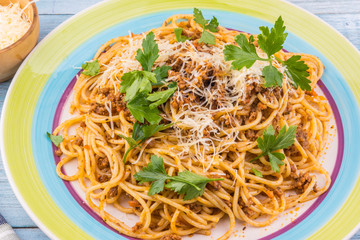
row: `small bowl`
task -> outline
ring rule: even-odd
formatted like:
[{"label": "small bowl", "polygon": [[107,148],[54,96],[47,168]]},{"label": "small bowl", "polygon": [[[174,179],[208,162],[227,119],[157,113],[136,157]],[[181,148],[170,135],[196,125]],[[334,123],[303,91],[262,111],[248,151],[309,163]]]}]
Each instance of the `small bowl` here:
[{"label": "small bowl", "polygon": [[[29,18],[31,22],[31,26],[23,36],[18,40],[14,43],[7,47],[0,50],[0,82],[6,81],[12,78],[22,62],[35,46],[38,40],[39,34],[39,18],[37,10],[35,3],[33,3],[25,9],[24,12]],[[12,2],[13,3],[19,2],[21,8],[23,8],[31,1],[27,0],[0,0],[0,5],[7,6]]]}]

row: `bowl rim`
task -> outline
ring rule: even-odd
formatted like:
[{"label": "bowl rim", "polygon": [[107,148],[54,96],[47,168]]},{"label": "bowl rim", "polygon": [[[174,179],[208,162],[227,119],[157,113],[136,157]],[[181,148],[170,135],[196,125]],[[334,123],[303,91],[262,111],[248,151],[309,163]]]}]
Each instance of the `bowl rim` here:
[{"label": "bowl rim", "polygon": [[[28,6],[33,8],[33,19],[29,28],[21,38],[20,38],[16,41],[10,45],[2,49],[0,49],[0,54],[5,52],[17,46],[18,45],[32,33],[35,28],[36,23],[37,25],[38,19],[38,13],[37,8],[35,2],[33,2]],[[30,2],[29,0],[28,2]]]}]

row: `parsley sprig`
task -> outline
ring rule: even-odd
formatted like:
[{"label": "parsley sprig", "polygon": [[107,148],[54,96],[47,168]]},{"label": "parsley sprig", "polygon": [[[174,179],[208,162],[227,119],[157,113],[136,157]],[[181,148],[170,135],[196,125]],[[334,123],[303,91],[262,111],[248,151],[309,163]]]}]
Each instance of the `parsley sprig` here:
[{"label": "parsley sprig", "polygon": [[204,193],[206,184],[212,181],[218,181],[223,180],[222,178],[212,179],[196,174],[192,172],[188,171],[179,172],[177,176],[170,176],[166,173],[163,159],[158,156],[152,155],[149,164],[140,171],[134,175],[135,179],[141,183],[152,182],[151,186],[148,192],[148,195],[153,195],[159,193],[165,189],[163,188],[168,188],[174,191],[179,194],[184,194],[184,200],[190,200],[202,195]]},{"label": "parsley sprig", "polygon": [[263,156],[268,156],[272,170],[276,172],[280,172],[279,165],[284,165],[283,159],[285,159],[285,155],[283,153],[275,152],[277,150],[284,149],[290,147],[295,141],[296,132],[297,126],[290,126],[286,131],[286,126],[283,126],[280,130],[278,136],[275,135],[275,131],[272,125],[268,125],[270,126],[263,132],[263,136],[257,139],[258,147],[263,151],[260,155],[250,161],[253,161]]},{"label": "parsley sprig", "polygon": [[132,135],[133,136],[129,137],[119,134],[120,137],[125,139],[129,145],[130,146],[126,152],[125,153],[123,159],[124,163],[125,163],[128,153],[133,149],[139,146],[140,145],[153,135],[158,132],[166,129],[172,126],[174,124],[170,124],[164,125],[165,124],[156,125],[158,124],[150,125],[141,125],[137,122],[135,122],[133,126],[133,130]]},{"label": "parsley sprig", "polygon": [[83,68],[82,74],[89,76],[95,76],[99,74],[100,72],[100,66],[98,61],[97,59],[94,61],[84,62],[86,63],[82,64],[82,70]]},{"label": "parsley sprig", "polygon": [[181,28],[176,28],[175,27],[174,32],[177,42],[185,42],[187,40],[192,39],[187,37],[183,35],[182,36],[183,29]]},{"label": "parsley sprig", "polygon": [[194,14],[194,21],[202,26],[203,30],[203,31],[199,40],[199,43],[204,42],[202,43],[215,45],[216,43],[216,37],[210,32],[213,32],[214,33],[219,31],[218,26],[219,24],[216,17],[214,15],[213,17],[210,21],[205,19],[200,9],[194,8],[193,12]]},{"label": "parsley sprig", "polygon": [[309,76],[308,67],[305,62],[300,60],[301,56],[295,55],[285,61],[281,60],[273,55],[281,50],[288,34],[285,30],[284,22],[280,16],[276,21],[273,27],[270,29],[264,26],[259,27],[261,34],[258,35],[257,40],[259,47],[267,54],[267,58],[262,58],[258,56],[254,43],[254,37],[251,35],[248,40],[244,34],[240,34],[235,37],[235,41],[239,47],[232,45],[225,45],[224,51],[225,61],[232,61],[232,68],[239,70],[243,68],[243,67],[250,68],[257,60],[269,62],[269,65],[263,68],[262,74],[265,79],[265,87],[281,86],[283,81],[283,75],[273,64],[274,58],[285,67],[285,73],[292,81],[293,86],[296,88],[300,87],[303,90],[311,91],[310,80],[306,78]]},{"label": "parsley sprig", "polygon": [[251,170],[254,174],[255,176],[259,177],[263,177],[262,173],[256,169],[254,168],[251,169]]},{"label": "parsley sprig", "polygon": [[51,133],[47,132],[47,136],[55,146],[59,147],[60,143],[63,142],[64,138],[60,135],[52,135]]},{"label": "parsley sprig", "polygon": [[159,55],[158,56],[159,51],[158,46],[155,40],[155,36],[153,32],[149,32],[146,36],[142,43],[142,49],[138,49],[136,57],[143,69],[142,71],[136,70],[123,74],[121,84],[120,92],[125,94],[125,101],[127,101],[127,107],[136,120],[143,124],[146,119],[151,125],[158,124],[161,120],[160,112],[157,108],[160,104],[165,103],[173,94],[177,88],[176,83],[172,83],[168,85],[168,90],[153,92],[153,86],[159,86],[164,85],[165,80],[168,76],[168,72],[171,67],[165,65],[152,70],[154,64]]},{"label": "parsley sprig", "polygon": [[155,40],[155,36],[153,32],[149,32],[146,36],[142,43],[142,48],[144,49],[139,49],[137,50],[137,54],[135,58],[138,60],[142,67],[144,71],[146,71],[151,72],[152,70],[153,65],[159,56],[158,54],[159,52],[158,46]]}]

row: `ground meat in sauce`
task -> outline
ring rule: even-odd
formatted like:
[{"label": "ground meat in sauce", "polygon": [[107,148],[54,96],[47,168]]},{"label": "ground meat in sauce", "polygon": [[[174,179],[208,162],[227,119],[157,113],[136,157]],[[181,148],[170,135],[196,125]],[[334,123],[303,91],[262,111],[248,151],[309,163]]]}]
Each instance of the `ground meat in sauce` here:
[{"label": "ground meat in sauce", "polygon": [[[110,101],[111,105],[111,110],[113,115],[117,115],[119,112],[124,111],[124,115],[126,120],[133,123],[135,122],[135,120],[126,106],[126,103],[124,99],[125,98],[125,94],[119,92],[115,94],[115,90],[108,88],[102,88],[98,91],[101,93],[105,96],[105,101]],[[92,103],[90,106],[90,111],[103,116],[109,116],[109,113],[104,104],[96,103]]]},{"label": "ground meat in sauce", "polygon": [[296,174],[297,169],[295,165],[294,164],[290,164],[290,171],[291,169],[290,177],[295,178],[297,178],[297,172]]},{"label": "ground meat in sauce", "polygon": [[257,113],[254,111],[250,113],[249,118],[249,122],[252,122],[256,119]]},{"label": "ground meat in sauce", "polygon": [[267,106],[264,104],[260,102],[257,104],[257,110],[261,111],[267,109]]},{"label": "ground meat in sauce", "polygon": [[[260,84],[256,82],[252,82],[254,83],[248,84],[246,85],[245,90],[244,96],[240,103],[244,105],[246,105],[250,103],[251,98],[259,93],[263,93],[270,90],[268,90]],[[249,75],[245,76],[249,79],[252,77]]]},{"label": "ground meat in sauce", "polygon": [[297,139],[302,146],[303,147],[307,149],[309,145],[307,132],[302,129],[300,125],[297,129],[296,136]]},{"label": "ground meat in sauce", "polygon": [[135,224],[136,225],[132,227],[132,231],[135,232],[142,228],[142,223],[139,222]]},{"label": "ground meat in sauce", "polygon": [[188,205],[191,211],[196,212],[194,213],[199,213],[202,209],[202,205],[197,202],[193,203],[192,203]]},{"label": "ground meat in sauce", "polygon": [[254,217],[256,214],[256,212],[247,207],[245,207],[242,209],[245,214],[250,218]]},{"label": "ground meat in sauce", "polygon": [[81,146],[83,141],[84,140],[80,137],[76,137],[75,142],[74,143],[79,146]]},{"label": "ground meat in sauce", "polygon": [[100,88],[99,91],[100,94],[104,94],[106,97],[110,92],[110,88],[106,88],[108,87],[104,88]]},{"label": "ground meat in sauce", "polygon": [[247,207],[252,205],[254,203],[250,200],[249,199],[248,204],[245,204],[245,203],[241,197],[238,202],[239,202],[239,204],[242,208]]},{"label": "ground meat in sauce", "polygon": [[107,115],[109,114],[105,106],[101,104],[97,103],[92,103],[90,107],[90,112],[93,112],[100,115]]},{"label": "ground meat in sauce", "polygon": [[288,104],[286,108],[285,107],[284,115],[286,115],[290,113],[293,109],[292,105]]},{"label": "ground meat in sauce", "polygon": [[296,188],[302,192],[304,192],[308,187],[311,181],[312,180],[310,174],[306,172],[307,173],[299,173],[301,174],[297,177],[293,179],[295,180],[294,187]]},{"label": "ground meat in sauce", "polygon": [[85,128],[86,128],[86,124],[83,120],[80,124],[80,127]]},{"label": "ground meat in sauce", "polygon": [[280,196],[284,194],[284,193],[280,187],[275,187],[277,188],[273,189],[273,191],[276,195]]},{"label": "ground meat in sauce", "polygon": [[106,168],[109,168],[110,166],[109,162],[107,157],[103,158],[99,158],[97,161],[97,165],[100,170],[102,170]]},{"label": "ground meat in sauce", "polygon": [[177,235],[172,233],[173,234],[166,235],[160,238],[160,240],[181,240],[181,237]]},{"label": "ground meat in sauce", "polygon": [[245,131],[245,134],[246,138],[252,141],[255,141],[257,138],[257,134],[254,130],[250,129],[249,129]]},{"label": "ground meat in sauce", "polygon": [[118,187],[112,187],[109,191],[108,195],[110,199],[111,198],[117,196],[118,192]]},{"label": "ground meat in sauce", "polygon": [[98,181],[101,183],[108,182],[110,180],[110,176],[106,175],[101,175],[98,177]]},{"label": "ground meat in sauce", "polygon": [[293,145],[287,149],[284,149],[284,152],[286,156],[290,156],[298,153],[298,151],[295,145]]},{"label": "ground meat in sauce", "polygon": [[220,190],[220,189],[222,186],[220,181],[212,181],[214,182],[210,182],[210,185],[216,190]]},{"label": "ground meat in sauce", "polygon": [[274,119],[272,123],[273,126],[276,134],[278,134],[281,128],[281,118],[280,114],[277,114]]},{"label": "ground meat in sauce", "polygon": [[129,206],[134,208],[138,208],[142,207],[140,203],[136,200],[130,200],[132,201],[128,201]]},{"label": "ground meat in sauce", "polygon": [[61,149],[59,148],[55,150],[55,152],[56,156],[60,157],[63,153]]},{"label": "ground meat in sauce", "polygon": [[231,208],[232,206],[232,205],[231,201],[227,200],[223,200],[226,205]]}]

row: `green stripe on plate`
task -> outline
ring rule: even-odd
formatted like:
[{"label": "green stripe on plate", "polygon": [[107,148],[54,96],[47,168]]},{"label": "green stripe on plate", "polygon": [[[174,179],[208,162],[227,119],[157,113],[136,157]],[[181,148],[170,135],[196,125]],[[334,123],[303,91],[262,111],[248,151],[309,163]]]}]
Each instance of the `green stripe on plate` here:
[{"label": "green stripe on plate", "polygon": [[[360,56],[355,48],[347,40],[328,25],[316,17],[288,3],[278,0],[267,1],[261,0],[199,0],[195,2],[188,0],[179,1],[169,0],[143,0],[139,1],[127,0],[113,0],[98,4],[68,20],[44,39],[28,58],[16,75],[7,96],[3,112],[2,125],[3,133],[3,159],[7,159],[5,164],[10,181],[20,201],[37,223],[47,234],[60,239],[88,239],[92,238],[66,217],[50,197],[42,183],[35,166],[31,147],[31,126],[36,103],[50,75],[65,58],[70,53],[88,39],[111,26],[120,22],[142,15],[160,11],[198,7],[205,9],[216,9],[242,13],[272,22],[281,14],[285,20],[288,30],[310,43],[327,57],[342,74],[352,89],[359,103],[360,102],[358,78],[360,71],[358,67]],[[343,207],[329,223],[318,231],[311,239],[343,238],[356,226],[359,220],[360,212],[357,202],[360,197],[359,180],[357,186]],[[24,102],[23,96],[29,91],[33,94]],[[341,229],[336,226],[339,221],[343,223]],[[58,46],[67,51],[59,51]]]}]

